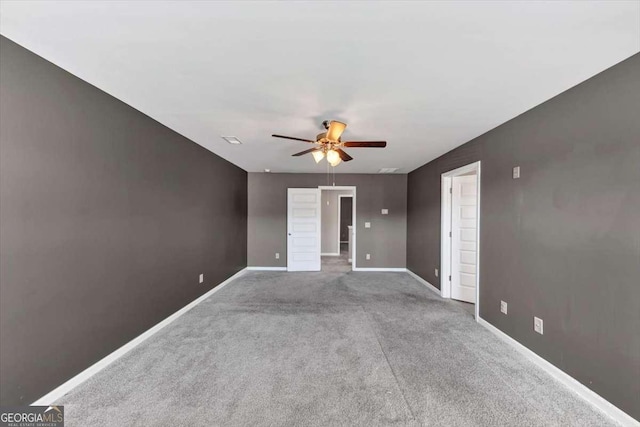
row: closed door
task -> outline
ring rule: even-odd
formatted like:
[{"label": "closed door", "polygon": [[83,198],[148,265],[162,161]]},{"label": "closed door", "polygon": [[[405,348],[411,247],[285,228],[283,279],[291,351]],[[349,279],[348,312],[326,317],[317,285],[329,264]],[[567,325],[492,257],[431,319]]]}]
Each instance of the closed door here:
[{"label": "closed door", "polygon": [[477,247],[477,184],[476,175],[453,177],[452,182],[452,195],[451,266],[451,298],[472,303],[476,303]]},{"label": "closed door", "polygon": [[298,188],[288,188],[288,226],[287,271],[321,271],[321,243],[320,224],[321,194],[320,189]]}]

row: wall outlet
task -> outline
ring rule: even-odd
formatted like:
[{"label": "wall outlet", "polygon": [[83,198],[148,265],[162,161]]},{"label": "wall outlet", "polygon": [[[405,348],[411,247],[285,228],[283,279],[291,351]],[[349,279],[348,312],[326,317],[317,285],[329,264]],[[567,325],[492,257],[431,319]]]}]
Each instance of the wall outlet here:
[{"label": "wall outlet", "polygon": [[369,222],[365,222],[364,226],[366,227],[364,228],[371,228],[371,223]]},{"label": "wall outlet", "polygon": [[517,179],[520,178],[520,168],[521,167],[517,166],[513,168],[513,179]]},{"label": "wall outlet", "polygon": [[388,213],[388,209],[382,209],[381,212],[382,215],[388,215],[389,211]]},{"label": "wall outlet", "polygon": [[204,274],[200,274],[199,277],[199,283],[203,283],[204,281]]},{"label": "wall outlet", "polygon": [[501,301],[500,304],[500,309],[501,313],[505,314],[506,315],[508,311],[508,305],[505,301]]},{"label": "wall outlet", "polygon": [[439,271],[436,267],[435,272],[435,276],[438,277],[439,273]]},{"label": "wall outlet", "polygon": [[534,318],[534,331],[542,335],[543,333],[543,321],[541,318],[535,317]]},{"label": "wall outlet", "polygon": [[279,259],[280,258],[280,254],[276,252],[275,255],[275,259]]},{"label": "wall outlet", "polygon": [[371,255],[370,254],[366,254],[366,260],[370,260],[371,259]]}]

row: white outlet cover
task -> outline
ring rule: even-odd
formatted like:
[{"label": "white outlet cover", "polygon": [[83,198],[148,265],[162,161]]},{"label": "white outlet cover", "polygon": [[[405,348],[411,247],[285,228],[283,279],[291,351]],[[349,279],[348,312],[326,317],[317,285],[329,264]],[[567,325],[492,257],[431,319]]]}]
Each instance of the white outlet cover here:
[{"label": "white outlet cover", "polygon": [[520,178],[520,168],[521,167],[517,166],[513,168],[513,179],[517,179]]},{"label": "white outlet cover", "polygon": [[371,255],[370,254],[366,254],[366,259],[369,260],[371,259]]},{"label": "white outlet cover", "polygon": [[500,311],[504,314],[506,315],[508,311],[508,305],[505,301],[501,301],[500,306]]},{"label": "white outlet cover", "polygon": [[204,274],[200,274],[199,277],[199,283],[203,283],[204,281]]},{"label": "white outlet cover", "polygon": [[535,317],[534,318],[534,331],[542,335],[543,333],[543,321],[541,318]]},{"label": "white outlet cover", "polygon": [[388,209],[382,209],[381,212],[382,215],[388,215]]},{"label": "white outlet cover", "polygon": [[371,228],[371,223],[369,222],[365,222],[365,228]]},{"label": "white outlet cover", "polygon": [[275,258],[278,259],[280,258],[280,254],[279,253],[275,253]]}]

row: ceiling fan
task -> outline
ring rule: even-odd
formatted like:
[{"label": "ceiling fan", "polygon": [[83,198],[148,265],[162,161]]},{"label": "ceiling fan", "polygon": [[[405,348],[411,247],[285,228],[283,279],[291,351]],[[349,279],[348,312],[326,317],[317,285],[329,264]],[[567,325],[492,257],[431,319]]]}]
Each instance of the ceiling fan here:
[{"label": "ceiling fan", "polygon": [[280,138],[311,143],[318,146],[292,155],[293,156],[301,156],[308,153],[312,154],[317,164],[326,156],[328,162],[335,167],[343,161],[349,161],[354,159],[342,149],[343,147],[358,148],[369,147],[378,148],[382,148],[386,147],[386,141],[349,141],[343,142],[340,138],[347,125],[341,122],[333,120],[326,120],[322,123],[327,131],[317,135],[315,140],[273,134],[272,137]]}]

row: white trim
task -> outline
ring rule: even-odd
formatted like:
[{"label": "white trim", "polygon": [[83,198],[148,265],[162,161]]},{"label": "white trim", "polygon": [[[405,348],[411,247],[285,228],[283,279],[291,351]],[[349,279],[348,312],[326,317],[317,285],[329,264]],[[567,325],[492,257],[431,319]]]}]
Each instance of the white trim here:
[{"label": "white trim", "polygon": [[435,293],[439,296],[441,296],[441,291],[424,279],[415,273],[408,269],[406,269],[406,272],[415,279],[419,282],[424,285],[430,290]]},{"label": "white trim", "polygon": [[120,358],[152,336],[222,288],[244,274],[247,269],[242,269],[206,293],[191,302],[119,348],[45,395],[31,404],[33,406],[43,406],[52,404],[75,388]]},{"label": "white trim", "polygon": [[357,196],[357,186],[317,186],[321,191],[326,190],[352,190],[352,222],[353,226],[352,231],[352,236],[353,240],[352,245],[352,256],[351,261],[353,271],[357,271],[356,262],[357,237],[356,228],[357,212],[356,208]]},{"label": "white trim", "polygon": [[451,208],[452,196],[451,192],[452,186],[452,179],[443,175],[441,179],[442,180],[441,191],[441,253],[440,282],[441,296],[444,298],[450,298],[450,288],[448,278],[451,274],[450,262],[451,244],[448,233],[451,231]]},{"label": "white trim", "polygon": [[340,256],[340,253],[321,253],[321,256]]},{"label": "white trim", "polygon": [[328,186],[326,185],[322,186],[322,185],[317,187],[321,190],[353,190],[357,187],[353,186]]},{"label": "white trim", "polygon": [[251,271],[287,271],[287,267],[279,267],[259,266],[253,266],[249,267],[246,267],[246,270]]},{"label": "white trim", "polygon": [[407,272],[407,268],[370,268],[364,267],[366,268],[354,268],[354,271],[369,272]]},{"label": "white trim", "polygon": [[451,229],[451,199],[452,177],[462,175],[475,171],[477,184],[476,241],[476,287],[475,316],[476,320],[479,319],[480,307],[480,234],[481,218],[480,214],[481,198],[481,162],[478,161],[447,172],[441,175],[441,269],[440,285],[442,298],[451,298],[451,283],[448,279],[451,274],[451,246],[449,236],[449,232]]},{"label": "white trim", "polygon": [[482,318],[478,317],[477,322],[531,361],[561,383],[604,414],[616,422],[623,426],[632,426],[636,427],[640,426],[640,422],[621,410],[595,392],[584,385],[557,367],[541,357]]}]

